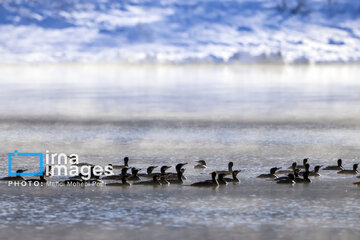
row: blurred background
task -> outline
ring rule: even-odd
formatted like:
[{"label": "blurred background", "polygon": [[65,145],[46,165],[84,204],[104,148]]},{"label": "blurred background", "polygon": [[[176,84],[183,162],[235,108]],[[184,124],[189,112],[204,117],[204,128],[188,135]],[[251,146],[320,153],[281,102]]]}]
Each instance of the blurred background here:
[{"label": "blurred background", "polygon": [[102,62],[106,61],[137,62],[173,62],[177,63],[192,62],[278,62],[284,63],[329,62],[355,62],[360,60],[360,26],[359,22],[360,10],[360,0],[226,0],[222,1],[200,0],[161,0],[157,1],[143,0],[103,0],[99,1],[67,0],[0,0],[0,63],[33,62]]}]

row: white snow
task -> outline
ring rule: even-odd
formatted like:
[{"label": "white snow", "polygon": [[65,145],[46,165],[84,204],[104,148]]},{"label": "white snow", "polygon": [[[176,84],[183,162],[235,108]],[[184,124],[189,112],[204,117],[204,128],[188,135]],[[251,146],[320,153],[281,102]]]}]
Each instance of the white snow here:
[{"label": "white snow", "polygon": [[[122,1],[108,0],[97,1],[73,0],[27,0],[20,1],[0,0],[0,63],[33,62],[99,62],[110,61],[133,62],[268,62],[302,63],[335,62],[360,62],[360,2],[353,0],[233,0],[212,1],[208,0],[161,0],[157,1],[137,0],[126,0]],[[304,2],[303,6],[298,4]]]}]

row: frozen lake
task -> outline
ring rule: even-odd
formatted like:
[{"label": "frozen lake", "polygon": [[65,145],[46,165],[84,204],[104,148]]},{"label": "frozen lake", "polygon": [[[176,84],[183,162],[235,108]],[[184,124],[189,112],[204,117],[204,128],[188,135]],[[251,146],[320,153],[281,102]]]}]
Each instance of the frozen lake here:
[{"label": "frozen lake", "polygon": [[[75,188],[45,187],[8,187],[6,182],[0,183],[0,239],[17,239],[31,236],[38,239],[56,239],[60,238],[79,239],[125,238],[130,239],[151,238],[166,239],[170,236],[192,239],[237,239],[241,237],[248,239],[339,239],[360,239],[360,228],[358,222],[360,211],[359,189],[351,184],[357,180],[354,176],[340,176],[333,172],[320,171],[322,176],[309,185],[280,186],[271,181],[255,178],[258,174],[266,172],[273,166],[289,167],[293,161],[299,161],[309,156],[311,165],[333,165],[338,158],[343,158],[346,169],[359,162],[360,122],[360,69],[358,65],[201,65],[185,65],[50,64],[46,65],[0,65],[0,176],[7,176],[7,153],[16,149],[22,152],[53,152],[78,153],[81,161],[104,165],[108,163],[122,162],[124,156],[130,156],[130,165],[143,168],[150,165],[174,165],[179,162],[189,162],[185,174],[188,178],[186,185],[198,180],[208,179],[210,171],[225,169],[228,162],[233,161],[236,169],[241,169],[240,184],[217,189],[195,189],[188,186],[171,186],[164,188],[141,187],[133,186],[128,189],[100,187]],[[205,158],[209,167],[204,171],[193,170],[194,161]]]}]

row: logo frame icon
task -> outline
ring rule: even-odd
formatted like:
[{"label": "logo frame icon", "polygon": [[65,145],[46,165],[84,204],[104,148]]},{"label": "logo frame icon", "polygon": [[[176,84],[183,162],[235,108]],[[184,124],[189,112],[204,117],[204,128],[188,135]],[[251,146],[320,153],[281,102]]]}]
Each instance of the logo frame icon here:
[{"label": "logo frame icon", "polygon": [[[11,176],[42,176],[43,174],[43,153],[21,153],[16,150],[13,151],[15,152],[9,153],[8,154],[8,175]],[[39,157],[40,162],[39,167],[40,167],[39,172],[24,172],[20,173],[12,172],[12,157],[16,157],[14,156],[25,157]]]}]

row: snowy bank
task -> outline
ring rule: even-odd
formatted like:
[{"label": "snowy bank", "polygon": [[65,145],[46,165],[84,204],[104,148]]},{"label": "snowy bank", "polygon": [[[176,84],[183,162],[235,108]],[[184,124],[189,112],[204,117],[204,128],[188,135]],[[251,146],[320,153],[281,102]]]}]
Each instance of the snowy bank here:
[{"label": "snowy bank", "polygon": [[306,62],[360,62],[360,2],[351,0],[228,0],[223,1],[189,0],[162,0],[157,1],[135,0],[116,1],[112,0],[93,1],[77,0],[41,0],[24,1],[2,0],[0,4],[0,63],[33,62],[99,62],[108,61],[141,62],[145,61],[156,62],[281,62],[289,63]]}]

